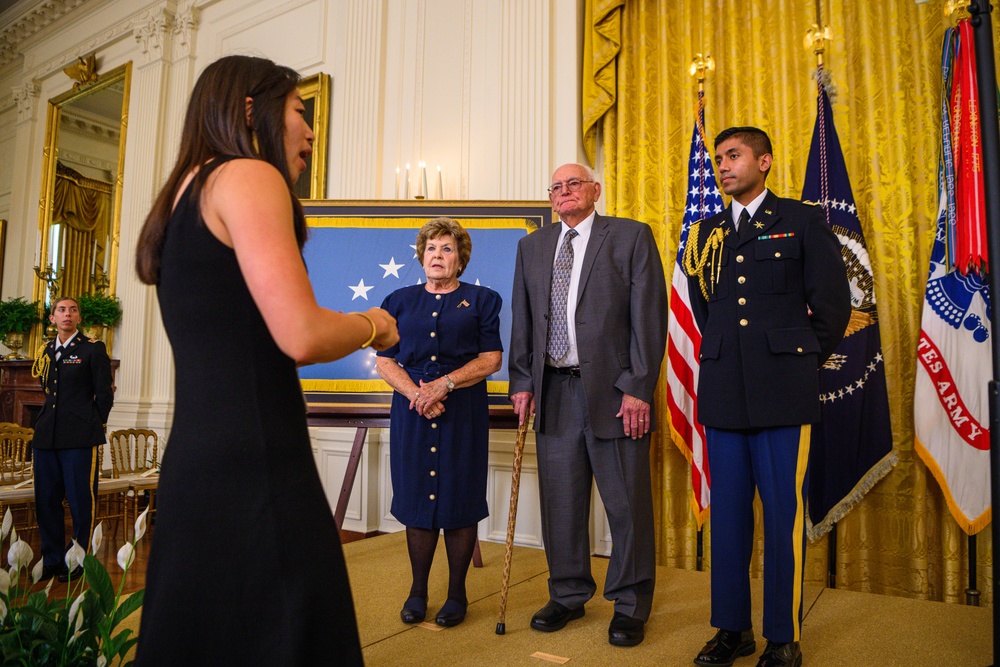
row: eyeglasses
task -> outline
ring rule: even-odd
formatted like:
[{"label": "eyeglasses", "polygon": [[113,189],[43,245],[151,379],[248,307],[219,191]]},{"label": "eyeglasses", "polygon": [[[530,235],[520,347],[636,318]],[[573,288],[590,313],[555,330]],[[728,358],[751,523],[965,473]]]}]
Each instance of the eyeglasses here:
[{"label": "eyeglasses", "polygon": [[551,194],[557,196],[561,194],[564,190],[571,193],[578,192],[584,183],[593,183],[593,180],[583,180],[574,178],[562,183],[554,183],[546,190]]}]

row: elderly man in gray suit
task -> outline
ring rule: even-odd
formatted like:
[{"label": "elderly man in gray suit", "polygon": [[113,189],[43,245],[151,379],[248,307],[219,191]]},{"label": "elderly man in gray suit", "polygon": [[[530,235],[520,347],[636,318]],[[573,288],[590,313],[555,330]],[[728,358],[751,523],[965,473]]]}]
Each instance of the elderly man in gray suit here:
[{"label": "elderly man in gray suit", "polygon": [[633,220],[597,215],[594,206],[602,191],[590,168],[571,163],[556,169],[549,190],[551,204],[562,221],[525,236],[518,245],[512,297],[513,320],[509,362],[511,400],[521,423],[535,413],[542,527],[549,572],[549,602],[532,617],[531,628],[549,633],[584,615],[584,605],[597,591],[590,567],[589,521],[592,478],[596,480],[608,517],[613,541],[604,594],[616,607],[609,629],[609,643],[622,647],[641,643],[652,603],[655,571],[654,534],[649,451],[655,389],[666,341],[667,301],[662,261],[649,226]]}]

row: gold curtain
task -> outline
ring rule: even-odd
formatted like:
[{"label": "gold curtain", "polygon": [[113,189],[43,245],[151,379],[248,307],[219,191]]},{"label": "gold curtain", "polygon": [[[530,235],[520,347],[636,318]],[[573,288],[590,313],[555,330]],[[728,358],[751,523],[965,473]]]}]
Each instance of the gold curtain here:
[{"label": "gold curtain", "polygon": [[[947,25],[940,2],[822,0],[823,21],[833,29],[834,41],[827,46],[826,65],[835,85],[834,114],[874,270],[895,447],[900,462],[837,527],[837,585],[843,589],[963,603],[968,574],[967,539],[950,514],[937,483],[914,452],[913,395],[921,307],[937,210],[941,38]],[[767,186],[781,196],[800,196],[816,111],[815,56],[803,46],[804,35],[816,19],[814,3],[786,0],[740,3],[717,0],[587,0],[583,95],[583,126],[602,153],[607,211],[651,224],[670,277],[685,203],[690,136],[695,118],[696,86],[687,69],[696,52],[712,54],[718,69],[705,81],[706,129],[709,140],[730,125],[756,125],[767,131],[773,140],[775,160]],[[654,487],[657,498],[658,562],[664,566],[694,568],[697,529],[691,509],[689,465],[670,440],[663,390],[657,398],[658,431],[654,440]],[[989,529],[978,533],[978,587],[985,602],[992,604],[992,547]],[[808,549],[806,575],[808,581],[826,582],[828,537]],[[762,537],[758,539],[752,570],[760,576]],[[710,567],[710,520],[705,531],[706,567]]]},{"label": "gold curtain", "polygon": [[57,162],[57,172],[54,186],[52,226],[61,225],[62,246],[61,255],[63,273],[60,287],[62,294],[74,296],[91,292],[91,274],[95,269],[103,273],[110,215],[112,187],[110,183],[85,177],[74,170]]}]

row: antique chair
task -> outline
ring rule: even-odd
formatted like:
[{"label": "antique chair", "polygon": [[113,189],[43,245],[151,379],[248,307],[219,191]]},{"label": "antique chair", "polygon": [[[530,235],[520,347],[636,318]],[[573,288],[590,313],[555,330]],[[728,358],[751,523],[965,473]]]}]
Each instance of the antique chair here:
[{"label": "antique chair", "polygon": [[112,459],[112,474],[115,479],[127,480],[130,488],[126,495],[125,516],[127,533],[129,526],[133,526],[139,514],[140,495],[148,496],[148,507],[152,515],[155,511],[155,496],[158,483],[159,464],[158,455],[158,436],[154,431],[146,429],[126,429],[112,432],[109,437]]},{"label": "antique chair", "polygon": [[0,422],[0,519],[9,507],[14,519],[14,525],[20,534],[35,529],[33,475],[31,443],[33,429],[6,422]]},{"label": "antique chair", "polygon": [[[131,488],[128,480],[118,479],[112,475],[110,470],[104,472],[103,465],[104,447],[99,445],[97,467],[100,472],[98,480],[98,487],[95,512],[95,526],[103,520],[113,527],[108,537],[112,539],[107,543],[115,544],[119,524],[125,517],[126,497]],[[125,532],[127,538],[127,526]]]}]

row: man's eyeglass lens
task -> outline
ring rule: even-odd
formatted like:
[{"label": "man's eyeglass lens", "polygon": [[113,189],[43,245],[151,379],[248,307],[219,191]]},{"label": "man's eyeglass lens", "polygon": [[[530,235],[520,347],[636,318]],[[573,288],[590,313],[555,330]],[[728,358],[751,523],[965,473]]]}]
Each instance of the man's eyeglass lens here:
[{"label": "man's eyeglass lens", "polygon": [[589,180],[572,179],[564,183],[557,183],[553,184],[547,189],[550,194],[557,195],[562,193],[564,189],[569,192],[576,192],[581,188],[583,184],[593,182]]}]

